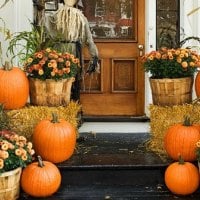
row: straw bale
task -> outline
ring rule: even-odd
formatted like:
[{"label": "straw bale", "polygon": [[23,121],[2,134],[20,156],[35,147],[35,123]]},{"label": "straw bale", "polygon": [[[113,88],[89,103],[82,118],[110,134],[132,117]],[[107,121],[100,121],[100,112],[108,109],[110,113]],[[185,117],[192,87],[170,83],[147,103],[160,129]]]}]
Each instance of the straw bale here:
[{"label": "straw bale", "polygon": [[[47,119],[47,118],[51,119],[52,113],[54,112],[58,114],[59,118],[63,118],[69,122],[77,129],[79,121],[78,120],[78,113],[80,112],[81,106],[76,102],[71,101],[67,106],[50,107],[46,106],[36,106],[28,105],[25,107],[20,109],[7,111],[7,116],[8,114],[10,128],[17,133],[24,136],[31,141],[31,137],[33,133],[34,128],[38,122],[42,120],[43,119]],[[78,130],[77,132],[77,138],[78,136]]]},{"label": "straw bale", "polygon": [[189,104],[170,106],[163,106],[151,105],[149,106],[150,114],[150,132],[151,136],[150,140],[147,142],[147,147],[151,150],[155,152],[159,155],[164,158],[168,157],[167,156],[166,152],[163,146],[164,142],[164,136],[168,128],[173,125],[177,123],[183,123],[185,115],[186,116],[190,116],[191,121],[196,124],[200,124],[200,104],[195,104],[191,103],[193,104]]}]

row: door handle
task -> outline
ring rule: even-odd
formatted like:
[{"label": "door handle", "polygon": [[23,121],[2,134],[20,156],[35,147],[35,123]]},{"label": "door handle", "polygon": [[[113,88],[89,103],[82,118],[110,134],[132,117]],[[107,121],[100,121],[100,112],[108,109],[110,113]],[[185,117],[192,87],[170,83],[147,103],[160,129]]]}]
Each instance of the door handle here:
[{"label": "door handle", "polygon": [[143,56],[144,45],[140,44],[138,46],[139,51],[139,55],[140,57]]}]

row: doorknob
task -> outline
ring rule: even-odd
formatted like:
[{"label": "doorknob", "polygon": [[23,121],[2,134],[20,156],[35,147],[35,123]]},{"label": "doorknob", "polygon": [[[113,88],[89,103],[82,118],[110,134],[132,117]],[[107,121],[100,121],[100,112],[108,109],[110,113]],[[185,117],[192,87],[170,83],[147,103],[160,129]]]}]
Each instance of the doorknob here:
[{"label": "doorknob", "polygon": [[143,56],[144,45],[140,44],[138,46],[139,51],[139,55],[140,57]]}]

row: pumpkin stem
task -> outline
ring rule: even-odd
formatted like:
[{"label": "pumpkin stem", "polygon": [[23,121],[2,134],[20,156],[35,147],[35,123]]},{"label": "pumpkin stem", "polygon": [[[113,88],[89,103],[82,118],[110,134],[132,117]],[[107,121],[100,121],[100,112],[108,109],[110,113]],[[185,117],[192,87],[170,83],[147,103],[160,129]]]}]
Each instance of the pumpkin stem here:
[{"label": "pumpkin stem", "polygon": [[59,121],[57,113],[52,113],[52,118],[51,122],[54,123],[59,123]]},{"label": "pumpkin stem", "polygon": [[41,156],[38,155],[37,157],[38,159],[38,166],[42,168],[43,167],[45,166],[41,157]]},{"label": "pumpkin stem", "polygon": [[179,156],[179,164],[183,165],[185,163],[183,158],[180,154]]},{"label": "pumpkin stem", "polygon": [[191,119],[190,121],[190,116],[185,116],[184,119],[183,125],[186,126],[191,126],[192,124]]},{"label": "pumpkin stem", "polygon": [[5,61],[5,64],[3,66],[4,70],[8,71],[12,70],[13,67],[12,66],[9,61]]}]

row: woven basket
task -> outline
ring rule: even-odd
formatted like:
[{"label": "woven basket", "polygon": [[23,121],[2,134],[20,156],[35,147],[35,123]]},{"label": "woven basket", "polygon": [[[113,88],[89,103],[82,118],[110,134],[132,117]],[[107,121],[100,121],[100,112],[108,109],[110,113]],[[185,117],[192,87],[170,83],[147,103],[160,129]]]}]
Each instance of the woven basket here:
[{"label": "woven basket", "polygon": [[21,168],[17,168],[17,169],[7,172],[1,174],[0,177],[0,200],[15,200],[19,197],[20,191],[20,178],[22,169]]},{"label": "woven basket", "polygon": [[150,87],[151,85],[153,103],[154,105],[167,106],[180,105],[186,103],[191,103],[192,99],[192,93],[193,81],[193,77],[186,77],[186,78],[166,79],[151,79],[150,77]]},{"label": "woven basket", "polygon": [[71,92],[72,83],[73,83],[75,79],[74,78],[58,80],[58,81],[50,79],[44,80],[45,81],[38,79],[31,78],[29,79],[30,91],[30,102],[32,105],[45,106],[66,106],[70,102]]}]

